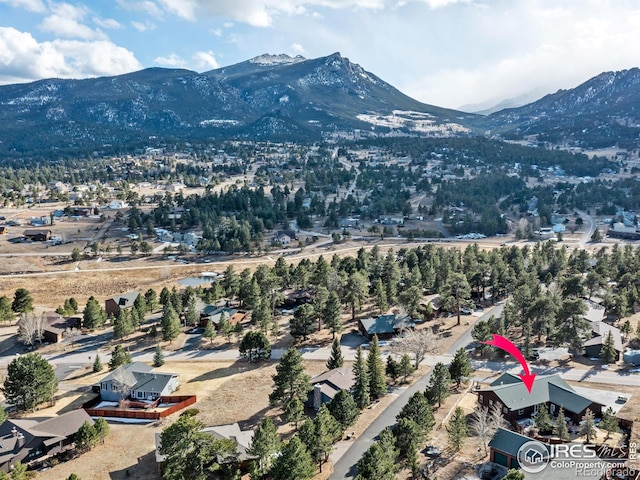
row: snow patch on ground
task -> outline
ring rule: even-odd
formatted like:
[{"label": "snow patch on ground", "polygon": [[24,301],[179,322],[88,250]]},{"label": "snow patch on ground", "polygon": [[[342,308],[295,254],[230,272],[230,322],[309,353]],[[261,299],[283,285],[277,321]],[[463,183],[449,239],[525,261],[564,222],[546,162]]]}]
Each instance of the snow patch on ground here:
[{"label": "snow patch on ground", "polygon": [[240,122],[236,120],[228,119],[207,119],[209,120],[204,120],[200,122],[200,126],[218,126],[231,125],[235,126],[240,124]]},{"label": "snow patch on ground", "polygon": [[394,110],[391,115],[373,114],[358,114],[357,118],[373,125],[393,129],[406,129],[418,132],[438,135],[444,135],[469,132],[469,130],[461,125],[454,123],[438,124],[434,116],[426,113],[411,111]]}]

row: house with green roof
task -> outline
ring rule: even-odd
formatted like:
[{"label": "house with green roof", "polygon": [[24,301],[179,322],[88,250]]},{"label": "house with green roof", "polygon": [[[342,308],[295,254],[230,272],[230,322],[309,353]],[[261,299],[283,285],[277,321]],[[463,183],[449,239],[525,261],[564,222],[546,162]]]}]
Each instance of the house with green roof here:
[{"label": "house with green roof", "polygon": [[601,416],[603,405],[588,398],[576,392],[558,375],[537,376],[530,394],[520,378],[509,373],[504,373],[486,388],[476,390],[479,404],[488,408],[495,404],[499,404],[504,418],[515,426],[519,420],[530,418],[537,413],[539,405],[545,404],[552,415],[556,415],[562,406],[565,416],[570,418],[574,424],[578,424],[588,408],[597,416]]},{"label": "house with green roof", "polygon": [[490,452],[490,461],[497,464],[505,467],[508,469],[519,469],[520,465],[518,461],[518,452],[521,447],[528,442],[532,441],[533,438],[499,427],[488,445]]},{"label": "house with green roof", "polygon": [[402,329],[415,327],[415,322],[407,315],[401,315],[389,314],[387,315],[382,315],[375,318],[368,318],[359,320],[359,329],[363,335],[370,339],[372,339],[374,335],[377,335],[379,339],[388,339],[399,333]]}]

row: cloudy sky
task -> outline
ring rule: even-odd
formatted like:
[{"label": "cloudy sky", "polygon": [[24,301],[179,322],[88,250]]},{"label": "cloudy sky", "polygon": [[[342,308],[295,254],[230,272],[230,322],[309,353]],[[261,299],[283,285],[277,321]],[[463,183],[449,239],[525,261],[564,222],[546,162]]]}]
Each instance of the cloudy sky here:
[{"label": "cloudy sky", "polygon": [[472,105],[489,106],[505,99],[523,97],[530,101],[560,88],[570,88],[601,72],[640,66],[640,3],[636,0],[86,0],[0,0],[0,85],[52,77],[73,78],[120,74],[151,66],[180,67],[202,71],[233,64],[267,52],[318,57],[338,52],[410,95],[426,103],[453,108]]}]

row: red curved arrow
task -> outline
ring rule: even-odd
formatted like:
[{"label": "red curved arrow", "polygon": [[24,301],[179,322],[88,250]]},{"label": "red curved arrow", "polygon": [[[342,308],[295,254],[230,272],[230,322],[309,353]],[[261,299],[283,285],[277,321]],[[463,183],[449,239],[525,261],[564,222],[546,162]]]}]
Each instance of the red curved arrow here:
[{"label": "red curved arrow", "polygon": [[529,393],[531,392],[536,375],[536,373],[531,374],[526,360],[518,347],[505,337],[499,335],[493,334],[493,339],[490,341],[480,343],[484,344],[491,345],[504,350],[518,360],[524,370],[524,374],[519,374]]}]

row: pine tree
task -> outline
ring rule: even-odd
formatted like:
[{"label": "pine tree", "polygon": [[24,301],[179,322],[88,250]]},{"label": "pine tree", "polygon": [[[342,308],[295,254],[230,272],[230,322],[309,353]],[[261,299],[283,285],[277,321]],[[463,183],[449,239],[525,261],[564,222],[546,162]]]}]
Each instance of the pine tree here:
[{"label": "pine tree", "polygon": [[553,428],[553,423],[549,414],[546,404],[543,403],[538,406],[538,411],[533,417],[536,427],[542,432],[547,432]]},{"label": "pine tree", "polygon": [[312,305],[308,304],[304,304],[297,309],[290,321],[290,333],[297,342],[301,337],[303,341],[306,341],[309,335],[315,331],[315,326],[316,314]]},{"label": "pine tree", "polygon": [[581,421],[581,428],[579,434],[586,436],[586,443],[590,443],[592,437],[596,436],[596,430],[594,416],[591,410],[587,409]]},{"label": "pine tree", "polygon": [[385,372],[387,376],[391,378],[394,383],[395,383],[397,379],[400,375],[399,370],[400,366],[398,362],[390,355],[387,358],[387,362],[385,368]]},{"label": "pine tree", "polygon": [[363,356],[361,347],[358,347],[356,358],[353,369],[354,381],[351,391],[353,397],[360,409],[367,407],[369,405],[370,401],[369,378],[366,365]]},{"label": "pine tree", "polygon": [[155,312],[159,307],[158,299],[155,289],[149,288],[144,295],[147,308],[147,312]]},{"label": "pine tree", "polygon": [[396,424],[393,428],[393,432],[395,439],[395,443],[398,449],[400,457],[407,457],[407,456],[411,450],[415,450],[418,444],[422,442],[424,438],[423,432],[419,425],[412,419],[400,416]]},{"label": "pine tree", "polygon": [[343,329],[342,318],[342,306],[338,294],[333,290],[329,295],[323,310],[324,324],[332,332],[332,338],[335,339],[336,335],[341,333]]},{"label": "pine tree", "polygon": [[284,412],[284,417],[287,422],[293,424],[297,432],[299,422],[301,422],[304,418],[304,404],[297,396],[287,403]]},{"label": "pine tree", "polygon": [[102,417],[98,417],[95,421],[93,426],[96,433],[96,436],[100,443],[104,443],[104,439],[106,438],[109,433],[110,429],[108,422]]},{"label": "pine tree", "polygon": [[448,369],[443,363],[437,362],[433,369],[426,395],[432,404],[437,403],[438,407],[440,407],[445,398],[448,396],[451,381]]},{"label": "pine tree", "polygon": [[618,421],[612,408],[609,406],[603,415],[600,423],[598,428],[605,430],[607,433],[605,441],[609,439],[610,435],[613,433],[618,433],[620,430],[619,426]]},{"label": "pine tree", "polygon": [[45,359],[37,353],[31,353],[16,357],[9,363],[3,385],[0,389],[4,395],[7,403],[16,406],[18,410],[31,410],[41,403],[52,399],[58,387],[58,382],[52,365]]},{"label": "pine tree", "polygon": [[430,405],[424,395],[420,392],[415,392],[401,410],[396,419],[405,418],[412,420],[417,424],[423,434],[429,434],[435,425],[435,419]]},{"label": "pine tree", "polygon": [[98,439],[97,433],[92,425],[89,421],[85,421],[80,427],[74,437],[75,446],[77,450],[81,452],[85,452],[91,449],[97,443]]},{"label": "pine tree", "polygon": [[109,369],[112,371],[122,365],[127,364],[132,362],[132,359],[130,353],[124,349],[121,345],[116,345],[113,350],[111,355],[111,360],[109,363]]},{"label": "pine tree", "polygon": [[125,338],[129,335],[134,332],[133,326],[131,320],[131,312],[127,309],[120,309],[113,320],[113,333],[115,339],[121,339]]},{"label": "pine tree", "polygon": [[[509,469],[506,474],[503,478],[503,480],[525,480],[525,474],[521,471],[517,469]],[[595,231],[598,232],[598,230]]]},{"label": "pine tree", "polygon": [[298,436],[294,436],[285,444],[280,454],[275,460],[270,472],[273,480],[307,480],[314,476],[316,469],[310,454],[307,449]]},{"label": "pine tree", "polygon": [[330,370],[342,367],[344,363],[344,360],[342,354],[340,342],[338,338],[334,338],[332,345],[332,348],[330,356],[327,362],[327,368]]},{"label": "pine tree", "polygon": [[269,402],[273,405],[287,405],[295,396],[305,398],[311,389],[310,378],[305,372],[300,352],[294,348],[290,348],[282,357],[279,363],[276,367],[276,374],[272,377],[274,382],[274,390],[269,396]]},{"label": "pine tree", "polygon": [[560,407],[554,426],[553,433],[563,440],[569,440],[570,436],[565,418],[564,411],[562,407]]},{"label": "pine tree", "polygon": [[399,375],[403,376],[403,383],[407,383],[409,377],[415,370],[415,369],[412,363],[409,355],[405,353],[402,357],[400,362],[398,365],[398,371],[397,369]]},{"label": "pine tree", "polygon": [[327,461],[334,444],[342,437],[343,431],[342,427],[338,421],[331,415],[326,405],[322,405],[318,412],[314,421],[314,426],[316,434],[317,443],[316,444],[317,460],[319,464],[320,472],[322,472],[322,464]]},{"label": "pine tree", "polygon": [[357,419],[360,413],[360,411],[352,395],[346,390],[340,390],[328,404],[327,407],[334,418],[342,425],[343,429],[353,425]]},{"label": "pine tree", "polygon": [[160,344],[157,344],[155,352],[153,359],[153,367],[159,367],[163,365],[164,365],[165,361],[164,359],[164,355],[161,347]]},{"label": "pine tree", "polygon": [[370,393],[372,399],[379,399],[387,393],[387,389],[385,372],[385,368],[382,359],[377,335],[375,334],[371,343],[367,360],[367,368],[369,377]]},{"label": "pine tree", "polygon": [[225,319],[223,322],[221,318],[219,325],[220,334],[226,338],[228,343],[230,343],[234,332],[234,327],[232,323],[228,320]]},{"label": "pine tree", "polygon": [[251,445],[247,451],[250,455],[255,456],[257,461],[258,471],[259,475],[265,475],[268,471],[271,465],[271,461],[280,448],[280,440],[278,436],[276,428],[271,418],[265,417],[256,430],[251,441]]},{"label": "pine tree", "polygon": [[381,279],[379,277],[376,282],[374,290],[375,304],[381,314],[387,311],[388,307],[388,303],[387,298],[386,291],[383,284]]},{"label": "pine tree", "polygon": [[[213,344],[213,341],[217,333],[212,321],[208,320],[205,329],[203,333],[203,337],[206,338],[210,339],[210,343]],[[228,320],[227,323],[229,323]]]},{"label": "pine tree", "polygon": [[379,442],[374,442],[369,448],[358,462],[357,467],[358,475],[354,478],[357,480],[396,480],[395,469],[395,463],[391,462]]},{"label": "pine tree", "polygon": [[82,326],[90,330],[101,328],[106,320],[107,316],[105,311],[94,297],[92,295],[88,300],[83,311],[83,319]]},{"label": "pine tree", "polygon": [[93,364],[93,372],[96,373],[102,371],[103,369],[104,368],[99,355],[97,353]]},{"label": "pine tree", "polygon": [[461,348],[457,350],[449,367],[449,371],[451,379],[456,382],[457,389],[460,385],[463,379],[469,377],[473,371],[471,364],[466,351],[462,346]]},{"label": "pine tree", "polygon": [[465,441],[469,434],[466,417],[461,407],[457,407],[454,411],[447,428],[449,445],[453,451],[457,452],[461,449],[465,442]]},{"label": "pine tree", "polygon": [[606,364],[614,363],[618,360],[619,356],[618,352],[615,347],[615,343],[611,331],[609,331],[605,337],[605,340],[603,344],[601,349],[600,356]]},{"label": "pine tree", "polygon": [[185,318],[187,325],[191,326],[195,326],[198,322],[200,317],[198,310],[198,299],[194,292],[188,297],[187,301],[187,305],[185,314]]},{"label": "pine tree", "polygon": [[173,339],[177,338],[180,332],[180,321],[179,317],[174,308],[171,302],[168,302],[163,309],[163,313],[161,321],[161,325],[163,340],[168,341],[171,343]]}]

